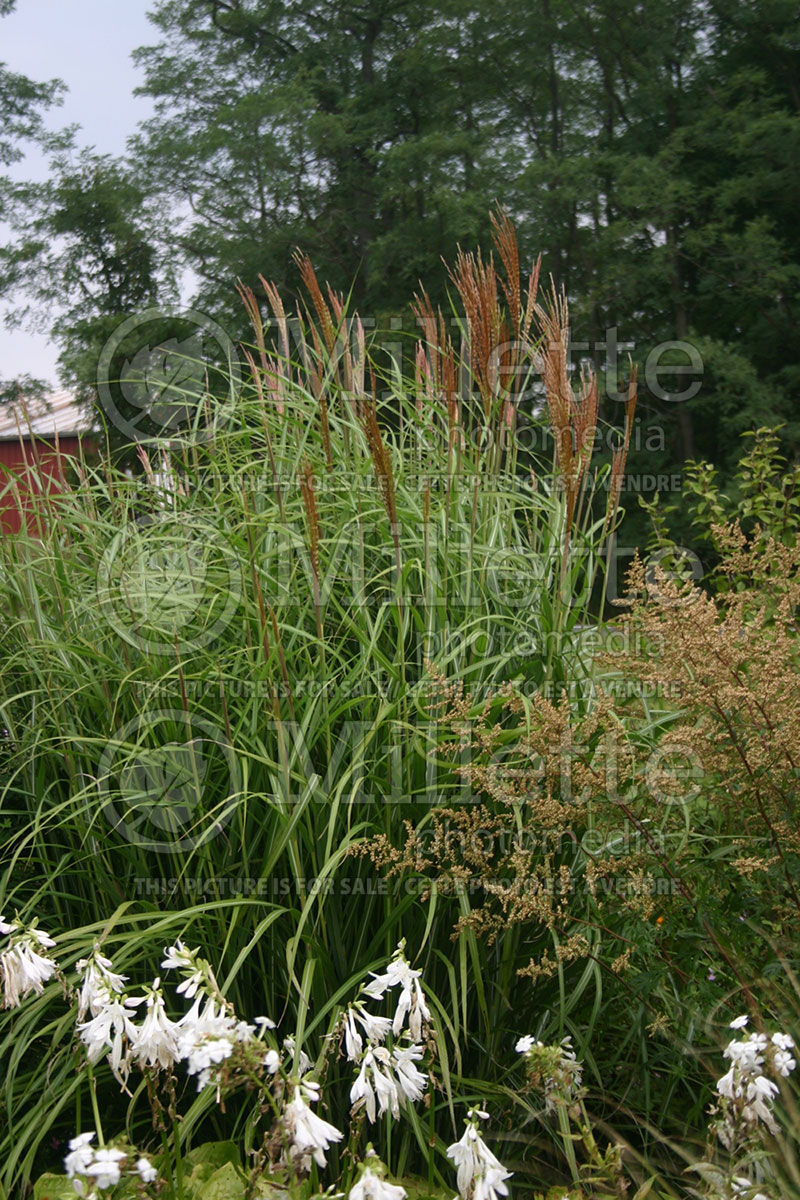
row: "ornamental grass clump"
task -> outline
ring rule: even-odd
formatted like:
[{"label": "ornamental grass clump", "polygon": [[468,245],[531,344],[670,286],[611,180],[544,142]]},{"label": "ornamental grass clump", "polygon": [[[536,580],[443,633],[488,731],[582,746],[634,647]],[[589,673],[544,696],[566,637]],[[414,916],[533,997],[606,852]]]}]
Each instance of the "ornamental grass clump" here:
[{"label": "ornamental grass clump", "polygon": [[[104,977],[99,958],[86,985],[84,1048],[112,1054],[121,1077],[132,1066],[130,1028],[149,1016],[144,1070],[166,1076],[176,1037],[157,958],[164,943],[219,946],[232,1012],[245,1014],[255,993],[268,1013],[311,1012],[312,1046],[298,1038],[297,1052],[316,1058],[339,995],[352,995],[367,970],[390,955],[402,936],[425,948],[426,996],[446,996],[457,1017],[443,1030],[447,1063],[467,1078],[488,1071],[500,1087],[503,1071],[472,1040],[477,1027],[506,1038],[509,1009],[532,1022],[538,1003],[517,973],[531,955],[510,937],[503,973],[512,990],[493,989],[494,956],[466,925],[453,953],[451,913],[411,892],[393,893],[366,860],[348,856],[349,846],[384,836],[397,843],[404,826],[457,799],[460,782],[433,762],[438,728],[425,703],[428,661],[482,697],[512,678],[527,690],[587,679],[592,667],[583,632],[608,568],[606,551],[621,517],[606,465],[589,464],[592,382],[572,386],[567,359],[568,311],[559,293],[541,294],[536,263],[523,279],[511,224],[498,214],[492,255],[462,255],[453,272],[454,304],[463,310],[456,329],[419,294],[419,340],[402,363],[389,361],[341,296],[324,287],[306,257],[298,261],[303,290],[294,312],[267,281],[260,294],[241,289],[254,331],[222,392],[204,394],[180,426],[191,397],[167,405],[163,436],[132,450],[130,475],[106,458],[79,463],[58,497],[39,495],[33,527],[0,541],[0,806],[0,910],[39,911],[45,924],[70,929],[64,961],[76,962],[98,941],[117,975],[147,980],[149,991]],[[46,989],[14,1024],[0,1015],[6,1121],[0,1131],[0,1185],[25,1187],[51,1138],[72,1136],[72,1032],[42,1019],[52,1004]],[[559,455],[534,477],[514,431],[535,409],[559,415]],[[4,981],[10,1001],[34,979],[43,946],[13,949]],[[219,1063],[225,1039],[198,1045],[191,1090],[208,1066],[233,1071],[244,1041]],[[99,1085],[136,1136],[147,1119],[107,1072]],[[395,1085],[418,1090],[415,1030],[390,1064]],[[425,1165],[424,1138],[408,1124],[398,1136],[410,1161]],[[214,1026],[230,1014],[216,999],[198,1010]],[[209,1087],[200,1088],[196,1121],[207,1118]],[[381,1063],[386,1044],[374,1046],[365,1081]],[[95,1012],[88,999],[104,984],[109,999]]]}]

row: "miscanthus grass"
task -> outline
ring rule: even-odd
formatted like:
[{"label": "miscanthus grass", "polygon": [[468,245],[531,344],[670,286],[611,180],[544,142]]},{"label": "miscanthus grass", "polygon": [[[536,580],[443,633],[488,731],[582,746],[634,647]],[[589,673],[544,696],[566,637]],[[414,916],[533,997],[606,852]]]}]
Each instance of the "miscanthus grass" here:
[{"label": "miscanthus grass", "polygon": [[[563,296],[540,294],[537,264],[523,284],[511,225],[498,217],[494,260],[461,253],[450,276],[462,322],[455,332],[421,292],[413,304],[421,333],[406,368],[381,356],[341,297],[323,292],[307,259],[297,262],[308,300],[290,315],[273,285],[242,294],[254,327],[226,395],[211,395],[139,452],[130,476],[107,457],[79,464],[68,488],[39,498],[30,532],[0,542],[0,909],[7,914],[2,960],[0,1180],[13,1193],[65,1156],[88,1197],[94,1187],[157,1188],[152,1169],[186,1200],[199,1146],[232,1138],[247,1169],[394,1200],[416,1175],[431,1194],[489,1200],[563,1177],[569,1196],[649,1183],[643,1148],[681,1164],[702,1154],[668,1144],[653,1128],[673,1110],[703,1140],[706,1071],[694,1052],[701,998],[680,954],[688,931],[676,919],[671,949],[659,932],[682,902],[660,904],[640,863],[604,835],[601,881],[639,881],[635,902],[597,904],[590,885],[515,906],[497,880],[493,913],[462,886],[446,895],[433,871],[389,879],[374,869],[376,847],[446,851],[448,874],[464,883],[461,849],[439,838],[445,813],[471,818],[477,796],[502,835],[521,831],[522,805],[498,803],[498,782],[521,789],[545,830],[551,815],[568,838],[578,809],[555,769],[535,780],[548,728],[587,733],[574,765],[591,774],[604,727],[622,723],[614,706],[592,706],[592,623],[606,593],[637,391],[633,370],[616,449],[604,465],[592,460],[599,406],[596,380],[568,371],[569,313]],[[744,1104],[721,1113],[714,1153],[731,1157],[719,1179],[769,1194],[770,1180],[737,1140],[747,1103],[778,1111],[770,1058],[764,1073],[718,1103]],[[753,626],[746,597],[737,608],[771,671],[795,662],[791,611],[777,640],[771,611]],[[650,629],[675,622],[665,665],[681,678],[695,669],[686,651],[717,619],[681,623],[677,604]],[[507,839],[500,855],[516,875],[553,882],[548,853],[528,847],[534,870]],[[516,434],[525,421],[547,422],[554,449],[549,463],[528,459]],[[512,1051],[526,1030],[551,1056],[527,1077]],[[660,701],[637,727],[644,747],[676,718]],[[619,797],[604,787],[590,791],[584,833],[597,833],[595,801],[613,811]],[[695,809],[672,807],[678,850],[691,841]],[[435,695],[444,689],[454,733],[446,756]],[[725,786],[727,743],[716,742],[714,788]],[[681,1023],[673,1044],[658,1043],[667,1008]],[[767,781],[790,798],[793,761]],[[729,657],[746,639],[732,634],[713,643]],[[767,809],[782,849],[793,829]],[[639,947],[648,956],[641,982],[628,973]],[[652,866],[650,812],[638,853]],[[597,1135],[612,1120],[640,1140]],[[167,416],[188,412],[186,397],[169,395]],[[544,711],[533,695],[547,691],[565,706]],[[660,845],[656,857],[669,877],[673,851]],[[779,690],[762,705],[773,730]],[[413,961],[394,955],[401,938],[417,950]],[[761,1118],[749,1134],[779,1138]],[[680,1195],[674,1169],[660,1194]],[[254,1105],[233,1101],[233,1083]]]},{"label": "miscanthus grass", "polygon": [[[563,298],[539,293],[537,264],[523,285],[512,227],[502,215],[496,222],[496,261],[462,253],[453,269],[454,302],[463,314],[455,334],[422,292],[414,303],[421,331],[408,374],[369,348],[363,327],[338,295],[324,294],[307,259],[298,260],[308,300],[288,316],[275,288],[265,283],[265,304],[244,288],[254,332],[227,395],[206,395],[189,421],[139,449],[140,470],[128,475],[106,459],[78,464],[71,486],[39,498],[31,531],[0,543],[0,687],[2,846],[0,901],[6,912],[35,910],[65,931],[65,961],[75,962],[96,939],[113,951],[114,971],[130,975],[166,940],[214,946],[224,967],[224,991],[238,1012],[257,991],[270,1014],[301,1005],[307,1033],[319,1039],[337,1000],[404,935],[422,948],[432,1001],[449,1012],[441,1050],[445,1080],[483,1077],[486,1057],[471,1047],[471,1030],[500,1045],[512,1007],[518,1020],[533,1003],[514,979],[525,958],[514,937],[488,948],[468,928],[453,945],[451,916],[412,888],[392,889],[348,849],[380,834],[391,839],[444,801],[465,798],[460,779],[433,754],[437,729],[425,702],[431,665],[483,695],[512,679],[523,689],[572,682],[591,670],[583,631],[603,584],[618,515],[619,480],[635,405],[635,379],[612,463],[592,464],[598,392],[592,376],[570,379],[568,312]],[[87,1095],[74,1078],[66,1026],[36,994],[24,1017],[0,1026],[6,1093],[0,1157],[5,1183],[28,1179],[43,1141],[62,1134]],[[550,464],[527,462],[515,434],[520,421],[549,421],[555,448]],[[139,1054],[152,1067],[172,1049],[156,984],[143,1005],[153,1033]],[[36,990],[38,945],[33,936],[16,953],[7,987]],[[364,1096],[393,1105],[395,1096],[375,1089],[390,1065],[376,1051],[364,1068]],[[107,1032],[90,1005],[106,969],[96,957],[84,1016],[92,1050]],[[138,1014],[117,998],[112,1039]],[[187,397],[166,396],[169,415],[186,410]],[[401,1076],[414,1082],[416,1061],[407,1054]],[[401,1154],[412,1157],[417,1139],[404,1132]],[[368,1034],[354,1009],[350,1038]]]}]

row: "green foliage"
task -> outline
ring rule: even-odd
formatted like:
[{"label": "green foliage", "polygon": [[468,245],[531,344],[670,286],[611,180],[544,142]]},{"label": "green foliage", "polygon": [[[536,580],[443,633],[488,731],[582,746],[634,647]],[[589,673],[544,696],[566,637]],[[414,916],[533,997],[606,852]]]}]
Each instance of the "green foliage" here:
[{"label": "green foliage", "polygon": [[[742,431],[783,422],[783,451],[793,454],[800,432],[796,417],[800,378],[792,349],[800,274],[797,222],[800,132],[795,81],[799,72],[792,0],[757,9],[745,0],[624,1],[612,7],[553,0],[533,5],[514,0],[464,9],[450,0],[345,4],[330,12],[307,0],[288,7],[266,0],[160,0],[152,10],[156,42],[136,52],[156,114],[134,137],[128,158],[116,164],[84,153],[77,166],[56,154],[50,184],[17,188],[9,200],[14,237],[0,268],[0,292],[15,303],[12,319],[43,319],[43,305],[53,297],[66,308],[48,320],[62,348],[61,377],[84,390],[92,387],[102,346],[123,314],[174,297],[174,282],[187,268],[198,285],[191,303],[223,324],[234,339],[245,332],[233,282],[256,287],[260,273],[294,291],[291,255],[300,244],[336,288],[349,288],[368,320],[409,327],[405,301],[423,277],[435,303],[446,303],[447,279],[440,256],[453,257],[456,245],[488,242],[490,205],[499,194],[514,214],[527,249],[546,248],[545,269],[574,296],[573,335],[610,385],[599,415],[617,421],[618,368],[608,344],[629,344],[640,371],[644,423],[663,432],[663,450],[631,453],[631,474],[651,478],[693,460],[709,460],[727,488]],[[693,345],[699,375],[675,376],[686,354],[662,348],[676,339]],[[28,119],[11,124],[6,153],[15,153]],[[642,529],[635,519],[625,530],[627,544],[642,544]],[[701,386],[682,402],[675,399],[693,381]]]},{"label": "green foliage", "polygon": [[203,279],[202,300],[221,316],[230,312],[230,281],[238,277],[255,287],[259,271],[284,286],[292,251],[299,243],[337,288],[351,287],[364,314],[404,304],[422,276],[442,289],[441,253],[452,256],[458,240],[470,243],[488,230],[487,213],[501,180],[491,168],[481,114],[487,103],[480,67],[481,47],[492,23],[488,11],[463,11],[446,0],[435,5],[384,0],[365,9],[349,3],[333,11],[309,2],[287,8],[267,0],[250,0],[242,4],[213,3],[205,8],[174,2],[157,5],[152,17],[162,41],[137,53],[157,109],[137,141],[136,156],[153,192],[188,198],[191,211],[177,225],[178,244]]},{"label": "green foliage", "polygon": [[[5,167],[23,158],[25,142],[32,141],[48,142],[41,116],[41,109],[61,102],[64,86],[59,80],[52,80],[46,83],[37,83],[23,75],[9,69],[4,62],[0,62],[0,166]],[[12,12],[17,0],[0,0],[0,19]],[[0,217],[5,217],[4,202],[4,192],[7,181],[0,175]]]},{"label": "green foliage", "polygon": [[[750,446],[741,455],[725,490],[721,490],[717,469],[710,462],[691,462],[684,473],[683,504],[660,504],[658,495],[653,502],[640,501],[652,522],[651,547],[659,551],[662,568],[674,568],[677,562],[685,559],[684,549],[676,547],[676,538],[691,539],[710,587],[724,591],[731,586],[731,574],[719,574],[718,564],[727,542],[727,527],[736,520],[747,535],[757,534],[760,546],[765,546],[772,540],[786,546],[794,544],[800,529],[800,462],[788,463],[781,451],[782,426],[764,427],[741,434]],[[744,576],[733,578],[734,587],[747,586],[750,581]]]},{"label": "green foliage", "polygon": [[[17,238],[0,250],[0,293],[28,295],[29,305],[19,304],[6,322],[13,325],[24,324],[34,311],[40,323],[47,312],[52,322],[51,331],[62,347],[59,361],[61,378],[88,404],[97,399],[98,367],[102,351],[124,318],[170,298],[172,276],[151,241],[156,214],[140,183],[122,164],[86,151],[74,158],[74,146],[54,155],[51,178],[43,183],[17,184],[9,190],[9,218]],[[110,368],[111,378],[118,378],[126,357],[124,343]],[[161,337],[174,332],[166,316],[162,318]]]},{"label": "green foliage", "polygon": [[49,388],[45,381],[25,375],[16,379],[0,381],[0,410],[5,405],[18,404],[20,393],[28,401],[35,399],[44,400]]},{"label": "green foliage", "polygon": [[[176,936],[218,949],[227,992],[240,1013],[303,1014],[305,1051],[318,1058],[339,999],[404,936],[420,956],[438,1012],[451,1011],[441,1049],[448,1094],[490,1087],[503,1109],[511,1104],[501,1064],[487,1074],[483,1038],[509,1043],[520,1022],[540,1026],[542,1014],[514,967],[527,961],[524,947],[480,945],[468,929],[451,945],[451,915],[436,899],[390,888],[348,850],[380,833],[393,836],[462,789],[458,776],[429,757],[438,733],[426,708],[429,658],[450,678],[484,693],[516,675],[530,687],[580,678],[590,667],[579,631],[604,570],[603,545],[616,521],[613,502],[588,469],[581,508],[559,474],[531,482],[514,472],[514,442],[496,440],[506,421],[504,396],[460,394],[458,423],[446,383],[447,345],[426,347],[430,375],[382,380],[384,398],[363,389],[371,374],[356,327],[338,319],[341,341],[320,310],[304,320],[296,358],[269,358],[235,389],[232,404],[204,396],[200,428],[169,436],[170,457],[157,480],[159,447],[133,479],[104,461],[59,497],[41,498],[38,535],[5,539],[0,550],[2,674],[0,713],[10,736],[0,790],[5,827],[0,912],[33,909],[63,933],[58,952],[68,969],[97,938],[133,978]],[[54,1127],[72,1136],[75,1107],[87,1104],[74,1078],[70,1023],[47,994],[0,1021],[9,1123],[2,1146],[5,1179],[30,1178],[43,1140]],[[243,1130],[236,1110],[224,1116],[185,1096],[185,1143]],[[142,1096],[121,1097],[103,1067],[101,1085],[107,1119],[148,1137]],[[430,1131],[405,1126],[392,1140],[393,1154],[412,1168]],[[438,1100],[433,1118],[446,1136],[452,1112]],[[513,992],[496,988],[498,968]]]}]

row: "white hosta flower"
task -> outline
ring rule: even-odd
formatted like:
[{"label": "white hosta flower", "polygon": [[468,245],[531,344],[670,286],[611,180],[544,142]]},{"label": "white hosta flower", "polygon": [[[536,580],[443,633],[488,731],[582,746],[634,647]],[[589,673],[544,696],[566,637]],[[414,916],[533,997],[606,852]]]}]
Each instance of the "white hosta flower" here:
[{"label": "white hosta flower", "polygon": [[[254,1036],[255,1026],[239,1021],[216,1005],[214,998],[200,994],[196,997],[191,1009],[176,1023],[177,1035],[177,1059],[187,1059],[187,1074],[196,1075],[198,1092],[213,1081],[216,1067],[232,1055],[236,1043],[250,1040]],[[205,1005],[201,1012],[201,1002]]]},{"label": "white hosta flower", "polygon": [[78,1022],[83,1021],[88,1010],[95,1017],[112,995],[122,993],[129,977],[113,972],[111,960],[101,954],[97,946],[91,956],[76,963],[76,969],[82,978],[78,1006]]},{"label": "white hosta flower", "polygon": [[146,1065],[160,1069],[167,1069],[179,1060],[179,1043],[182,1033],[181,1027],[166,1015],[163,996],[159,989],[160,980],[156,979],[146,998],[147,1009],[143,1022],[131,1044],[131,1054],[141,1067]]},{"label": "white hosta flower", "polygon": [[772,1035],[771,1041],[774,1047],[773,1064],[775,1071],[782,1077],[786,1078],[797,1066],[796,1058],[790,1053],[794,1046],[794,1039],[789,1035],[777,1032]]},{"label": "white hosta flower", "polygon": [[4,917],[0,914],[0,934],[9,935],[18,930],[19,926],[14,923],[6,923]]},{"label": "white hosta flower", "polygon": [[164,948],[164,958],[161,964],[162,969],[194,969],[197,951],[190,951],[179,938],[174,946]]},{"label": "white hosta flower", "polygon": [[379,1044],[384,1042],[392,1026],[392,1022],[390,1018],[372,1014],[362,1007],[357,1005],[355,1013],[357,1019],[363,1027],[367,1037],[372,1043]]},{"label": "white hosta flower", "polygon": [[493,1200],[509,1193],[505,1181],[513,1174],[506,1170],[481,1138],[478,1127],[478,1119],[488,1119],[488,1114],[474,1109],[468,1112],[466,1129],[462,1138],[447,1149],[447,1155],[457,1168],[457,1184],[460,1195],[467,1200]]},{"label": "white hosta flower", "polygon": [[[307,1073],[312,1068],[312,1062],[306,1053],[301,1049],[298,1057],[297,1066],[297,1070],[301,1076]],[[295,1039],[291,1036],[287,1036],[283,1042],[283,1046],[290,1055],[294,1056],[295,1048]]]},{"label": "white hosta flower", "polygon": [[41,930],[37,929],[34,923],[27,927],[3,922],[3,929],[11,938],[10,944],[0,955],[0,977],[4,992],[3,1006],[7,1008],[15,1007],[32,991],[41,996],[44,985],[58,971],[58,964],[46,954],[39,953],[55,946],[54,940]]},{"label": "white hosta flower", "polygon": [[[232,1054],[234,1043],[231,1027],[233,1023],[221,1009],[217,1009],[213,998],[197,996],[192,1007],[176,1024],[179,1030],[177,1051],[179,1059],[187,1059],[187,1073],[198,1076],[197,1083],[198,1091],[211,1082],[213,1066],[218,1065]],[[201,1012],[201,1003],[204,999],[206,1004]]]},{"label": "white hosta flower", "polygon": [[356,1023],[361,1025],[369,1042],[375,1045],[383,1043],[392,1027],[392,1018],[377,1016],[370,1013],[360,1005],[353,1005],[347,1010],[344,1027],[345,1047],[348,1059],[355,1062],[360,1058],[363,1048],[363,1036]]},{"label": "white hosta flower", "polygon": [[277,1051],[273,1049],[269,1049],[266,1054],[263,1061],[268,1073],[273,1075],[277,1073],[280,1067],[280,1057]]},{"label": "white hosta flower", "polygon": [[751,1033],[746,1040],[738,1041],[732,1041],[723,1052],[723,1056],[727,1058],[743,1072],[752,1072],[761,1068],[764,1062],[764,1053],[769,1042],[765,1034]]},{"label": "white hosta flower", "polygon": [[457,1169],[457,1186],[461,1196],[466,1197],[476,1175],[483,1172],[484,1167],[482,1160],[481,1149],[484,1145],[476,1129],[469,1124],[462,1138],[457,1142],[450,1145],[446,1152]]},{"label": "white hosta flower", "polygon": [[774,1061],[774,1066],[779,1075],[785,1078],[795,1069],[797,1064],[795,1058],[787,1051],[780,1050],[775,1052]]},{"label": "white hosta flower", "polygon": [[94,1177],[97,1186],[101,1188],[110,1188],[115,1186],[120,1182],[121,1174],[120,1164],[125,1160],[126,1156],[124,1152],[114,1149],[98,1149],[94,1152],[93,1161],[84,1169],[83,1174]]},{"label": "white hosta flower", "polygon": [[344,1025],[344,1031],[345,1047],[347,1058],[351,1061],[357,1061],[361,1056],[363,1049],[363,1038],[356,1025],[354,1009],[350,1008],[346,1013]]},{"label": "white hosta flower", "polygon": [[189,1052],[187,1060],[187,1074],[197,1075],[197,1090],[200,1091],[214,1081],[214,1069],[233,1054],[234,1044],[232,1039],[226,1036],[206,1036]]},{"label": "white hosta flower", "polygon": [[508,1187],[504,1181],[511,1176],[503,1167],[486,1167],[482,1175],[476,1177],[471,1200],[496,1200],[499,1196],[508,1196]]},{"label": "white hosta flower", "polygon": [[728,1024],[730,1029],[739,1030],[745,1027],[748,1023],[749,1019],[747,1015],[743,1015],[736,1018]]},{"label": "white hosta flower", "polygon": [[222,1007],[217,1005],[213,998],[203,995],[197,995],[190,1009],[176,1022],[182,1032],[180,1036],[190,1042],[204,1033],[216,1033],[228,1031],[228,1024]]},{"label": "white hosta flower", "polygon": [[36,927],[35,919],[26,929],[25,934],[43,949],[48,949],[55,946],[55,940],[42,930]]},{"label": "white hosta flower", "polygon": [[373,978],[363,988],[364,994],[376,1000],[383,999],[388,989],[405,983],[411,970],[410,966],[404,958],[395,958],[389,964],[386,971],[382,973],[370,972]]},{"label": "white hosta flower", "polygon": [[742,1111],[744,1118],[752,1122],[761,1120],[772,1133],[778,1132],[772,1115],[771,1106],[779,1090],[777,1084],[762,1076],[757,1076],[747,1084],[745,1094],[746,1103]]},{"label": "white hosta flower", "polygon": [[124,1085],[129,1075],[131,1048],[137,1037],[137,1031],[130,1017],[129,1009],[136,1007],[142,998],[131,998],[124,996],[109,997],[107,1002],[92,1020],[77,1025],[80,1037],[87,1049],[87,1056],[90,1063],[96,1063],[105,1052],[109,1050],[109,1063],[116,1078]]},{"label": "white hosta flower", "polygon": [[161,964],[162,969],[182,970],[186,976],[176,988],[177,993],[185,995],[187,999],[193,998],[206,982],[206,974],[203,964],[198,961],[198,950],[189,950],[179,938],[174,946],[164,948],[164,958]]},{"label": "white hosta flower", "polygon": [[731,1042],[722,1053],[731,1063],[730,1070],[717,1081],[716,1090],[722,1098],[720,1106],[722,1115],[716,1126],[717,1136],[729,1151],[734,1152],[742,1136],[747,1136],[760,1121],[773,1134],[779,1132],[772,1112],[774,1101],[779,1091],[778,1084],[764,1075],[765,1062],[780,1077],[787,1077],[797,1065],[790,1052],[794,1044],[788,1034],[773,1034],[770,1040],[766,1034],[751,1033],[746,1039]]},{"label": "white hosta flower", "polygon": [[349,1096],[353,1113],[359,1111],[361,1107],[366,1107],[367,1115],[370,1122],[374,1122],[376,1114],[375,1093],[372,1085],[367,1079],[366,1073],[368,1068],[367,1058],[369,1057],[369,1052],[361,1064],[359,1073],[351,1087]]},{"label": "white hosta flower", "polygon": [[[221,1004],[217,1004],[213,997],[198,995],[192,1006],[176,1024],[180,1031],[180,1041],[186,1045],[186,1049],[180,1055],[185,1058],[194,1043],[206,1036],[217,1037],[224,1036],[233,1041],[246,1041],[255,1033],[255,1027],[237,1019],[225,1011]],[[201,1004],[205,1005],[201,1012]]]},{"label": "white hosta flower", "polygon": [[348,1194],[348,1200],[404,1200],[407,1194],[403,1186],[390,1184],[369,1168],[365,1168],[356,1185],[351,1188]]},{"label": "white hosta flower", "polygon": [[147,1183],[154,1182],[157,1177],[157,1172],[155,1167],[150,1163],[148,1159],[143,1156],[136,1161],[136,1170],[142,1182]]},{"label": "white hosta flower", "polygon": [[410,1045],[406,1047],[394,1047],[392,1054],[394,1072],[403,1094],[408,1100],[415,1102],[422,1099],[429,1078],[417,1069],[415,1063],[423,1057],[423,1047],[415,1045]]},{"label": "white hosta flower", "polygon": [[378,1046],[368,1050],[364,1056],[359,1073],[350,1090],[350,1100],[355,1112],[365,1105],[369,1122],[375,1122],[376,1115],[383,1116],[389,1111],[394,1119],[399,1119],[401,1099],[401,1094],[392,1070],[392,1059],[387,1048]]},{"label": "white hosta flower", "polygon": [[412,1038],[416,1043],[421,1040],[423,1022],[430,1023],[430,1011],[419,981],[421,971],[409,972],[409,977],[403,985],[392,1025],[392,1029],[395,1037],[400,1031],[408,1014],[408,1027]]},{"label": "white hosta flower", "polygon": [[301,1085],[295,1087],[292,1101],[284,1108],[283,1121],[290,1144],[290,1155],[304,1167],[311,1156],[320,1168],[326,1165],[325,1153],[332,1142],[337,1142],[342,1139],[343,1133],[330,1123],[325,1121],[312,1111],[308,1101],[315,1102],[318,1098],[318,1087]]},{"label": "white hosta flower", "polygon": [[67,1177],[72,1179],[75,1174],[82,1174],[94,1158],[94,1151],[90,1144],[95,1136],[95,1131],[79,1135],[69,1141],[69,1152],[64,1159],[64,1166]]},{"label": "white hosta flower", "polygon": [[387,990],[399,986],[401,990],[392,1024],[393,1033],[396,1037],[402,1028],[407,1015],[409,1030],[415,1043],[421,1040],[423,1022],[430,1022],[430,1012],[420,983],[421,971],[412,969],[404,953],[404,941],[401,941],[393,958],[384,973],[372,973],[373,979],[363,987],[364,994],[375,999],[383,999]]},{"label": "white hosta flower", "polygon": [[737,1082],[735,1069],[732,1067],[726,1074],[717,1081],[716,1088],[718,1093],[722,1096],[730,1100],[734,1100],[741,1097],[743,1090],[741,1083]]},{"label": "white hosta flower", "polygon": [[517,1052],[524,1055],[526,1068],[543,1091],[545,1100],[545,1111],[549,1113],[563,1105],[573,1105],[579,1097],[582,1084],[582,1063],[578,1060],[569,1036],[563,1038],[559,1044],[546,1044],[527,1035],[518,1040],[516,1047]]},{"label": "white hosta flower", "polygon": [[55,967],[24,944],[14,946],[0,954],[0,978],[2,978],[4,993],[4,1007],[9,1008],[17,1006],[30,991],[34,991],[41,995],[43,984],[54,973]]}]

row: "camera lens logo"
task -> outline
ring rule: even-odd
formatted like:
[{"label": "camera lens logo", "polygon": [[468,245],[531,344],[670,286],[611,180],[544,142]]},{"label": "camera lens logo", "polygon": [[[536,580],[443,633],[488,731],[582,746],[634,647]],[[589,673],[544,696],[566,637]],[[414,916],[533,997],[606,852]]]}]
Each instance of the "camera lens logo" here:
[{"label": "camera lens logo", "polygon": [[122,638],[146,653],[193,653],[217,638],[230,623],[239,605],[242,592],[241,571],[237,555],[225,537],[205,520],[183,512],[165,512],[143,516],[114,535],[101,560],[97,581],[97,601],[106,620]]},{"label": "camera lens logo", "polygon": [[127,724],[106,746],[99,765],[98,780],[102,810],[111,827],[127,841],[153,853],[173,853],[196,849],[219,836],[231,819],[241,793],[241,776],[235,751],[223,731],[205,717],[171,709],[141,714]]},{"label": "camera lens logo", "polygon": [[[179,311],[151,308],[123,320],[106,343],[98,361],[97,382],[100,402],[112,424],[133,441],[204,440],[229,421],[241,383],[241,369],[236,347],[222,327],[206,315],[193,310]],[[181,337],[171,331],[180,327]]]}]

